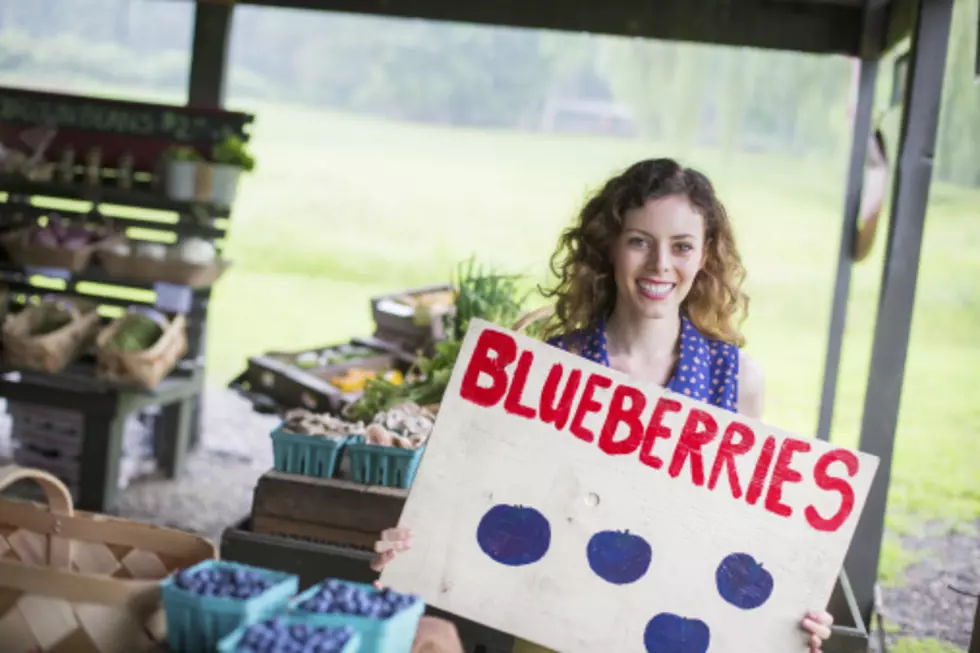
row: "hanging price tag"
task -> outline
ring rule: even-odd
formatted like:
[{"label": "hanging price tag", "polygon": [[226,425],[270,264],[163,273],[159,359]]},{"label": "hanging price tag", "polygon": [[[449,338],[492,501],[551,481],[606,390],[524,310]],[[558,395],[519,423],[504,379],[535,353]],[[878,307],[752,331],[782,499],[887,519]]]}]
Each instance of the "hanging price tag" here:
[{"label": "hanging price tag", "polygon": [[193,293],[189,287],[161,282],[156,282],[154,285],[154,291],[156,294],[155,307],[160,310],[178,313],[186,313],[190,312]]}]

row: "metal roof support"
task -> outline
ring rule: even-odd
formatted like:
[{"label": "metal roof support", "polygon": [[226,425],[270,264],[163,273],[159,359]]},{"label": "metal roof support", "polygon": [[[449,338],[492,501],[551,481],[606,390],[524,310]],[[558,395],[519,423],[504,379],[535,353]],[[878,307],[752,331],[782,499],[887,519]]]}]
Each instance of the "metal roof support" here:
[{"label": "metal roof support", "polygon": [[860,449],[880,457],[881,463],[856,530],[845,564],[859,608],[866,623],[870,623],[873,609],[893,451],[912,318],[924,223],[933,171],[933,163],[954,0],[920,0],[913,31],[890,220],[869,377],[861,428]]},{"label": "metal roof support", "polygon": [[829,441],[836,396],[836,392],[850,287],[854,247],[862,197],[864,170],[872,127],[872,117],[879,62],[873,59],[864,59],[860,64],[857,101],[854,121],[836,276],[833,296],[818,424],[817,437],[825,441]]},{"label": "metal roof support", "polygon": [[195,17],[188,91],[188,106],[220,108],[224,105],[225,86],[227,71],[226,63],[230,38],[234,3],[196,2],[195,7]]}]

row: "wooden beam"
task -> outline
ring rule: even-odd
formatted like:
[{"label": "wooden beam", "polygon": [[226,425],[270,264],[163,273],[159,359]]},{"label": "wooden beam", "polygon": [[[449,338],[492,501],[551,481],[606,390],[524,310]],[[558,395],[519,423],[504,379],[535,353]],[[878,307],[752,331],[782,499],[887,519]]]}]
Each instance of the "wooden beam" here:
[{"label": "wooden beam", "polygon": [[273,6],[433,20],[580,32],[819,53],[833,53],[857,56],[861,49],[863,3],[843,2],[774,2],[770,0],[664,0],[640,3],[629,0],[608,0],[604,3],[587,0],[495,0],[491,2],[462,2],[458,0],[240,0],[241,4]]},{"label": "wooden beam", "polygon": [[226,79],[226,66],[234,6],[233,2],[219,2],[198,2],[195,8],[195,18],[188,92],[188,105],[195,107],[221,108],[224,102]]}]

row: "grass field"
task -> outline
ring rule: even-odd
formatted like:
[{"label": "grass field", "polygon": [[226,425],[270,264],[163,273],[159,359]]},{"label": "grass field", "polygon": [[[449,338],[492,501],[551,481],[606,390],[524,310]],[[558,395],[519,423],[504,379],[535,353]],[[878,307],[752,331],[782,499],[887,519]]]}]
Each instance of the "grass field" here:
[{"label": "grass field", "polygon": [[[260,167],[245,181],[236,210],[228,249],[239,265],[216,290],[209,346],[211,379],[222,383],[241,368],[245,357],[268,349],[320,344],[371,331],[368,299],[372,293],[446,279],[455,262],[471,254],[541,280],[557,235],[589,191],[618,169],[642,157],[677,154],[663,145],[609,139],[488,132],[402,124],[280,106],[248,105],[258,116],[253,140]],[[972,461],[980,460],[980,407],[974,390],[980,381],[980,352],[973,332],[980,323],[980,258],[980,192],[936,185],[930,205],[901,413],[888,519],[891,537],[913,531],[923,519],[941,519],[964,525],[980,516],[980,493]],[[730,163],[712,152],[688,152],[684,160],[707,171],[733,215],[747,268],[752,300],[748,351],[765,365],[768,391],[767,421],[803,434],[815,431],[842,204],[844,163],[743,156]],[[873,257],[855,268],[834,435],[836,441],[854,445],[859,432],[885,240],[881,233]],[[890,538],[881,572],[891,579],[908,559]]]},{"label": "grass field", "polygon": [[[273,349],[321,345],[372,332],[368,300],[375,292],[446,280],[457,262],[471,255],[542,280],[556,238],[586,194],[611,174],[639,158],[677,155],[710,175],[732,214],[748,272],[751,303],[748,352],[763,363],[767,378],[766,421],[805,435],[815,431],[840,227],[845,162],[739,155],[730,162],[713,152],[679,152],[665,145],[608,139],[481,131],[402,124],[279,105],[232,103],[258,115],[252,139],[259,164],[255,174],[245,179],[235,211],[227,250],[237,264],[215,289],[208,343],[209,381],[224,384],[243,368],[247,356]],[[934,184],[929,211],[893,469],[882,577],[890,583],[910,559],[896,540],[926,520],[942,520],[964,529],[980,517],[980,493],[975,472],[980,455],[980,350],[974,333],[980,324],[980,256],[980,192]],[[842,444],[855,445],[860,426],[886,234],[881,233],[871,258],[855,268],[833,438]]]}]

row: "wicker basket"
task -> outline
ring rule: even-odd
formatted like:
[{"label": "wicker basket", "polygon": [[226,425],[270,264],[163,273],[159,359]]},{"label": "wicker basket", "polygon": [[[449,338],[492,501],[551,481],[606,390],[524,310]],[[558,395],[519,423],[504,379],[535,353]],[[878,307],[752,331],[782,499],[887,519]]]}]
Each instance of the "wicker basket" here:
[{"label": "wicker basket", "polygon": [[88,267],[95,252],[120,241],[121,236],[117,235],[104,239],[99,242],[76,249],[54,248],[36,244],[29,241],[33,226],[12,231],[3,237],[3,243],[12,261],[18,265],[38,267],[66,269],[75,273],[80,273]]},{"label": "wicker basket", "polygon": [[59,372],[76,359],[93,343],[98,332],[100,323],[95,303],[77,299],[65,300],[72,315],[72,322],[55,331],[41,336],[30,336],[31,332],[44,321],[51,311],[56,310],[53,304],[45,302],[38,306],[28,306],[5,321],[3,328],[4,362],[11,367],[37,370],[53,373]]},{"label": "wicker basket", "polygon": [[132,255],[122,255],[105,250],[100,250],[98,255],[107,273],[113,277],[152,282],[163,282],[195,288],[203,288],[212,286],[231,265],[230,261],[221,260],[202,265],[176,260],[160,260]]},{"label": "wicker basket", "polygon": [[116,320],[100,332],[96,340],[97,352],[97,373],[99,377],[110,381],[133,384],[149,389],[155,386],[169,374],[188,349],[185,315],[179,314],[167,323],[160,338],[147,350],[124,352],[109,346],[114,335],[129,322],[138,317],[130,313]]},{"label": "wicker basket", "polygon": [[15,466],[0,467],[0,491],[19,479],[33,479],[44,489],[48,505],[0,498],[0,642],[5,653],[144,653],[163,650],[165,623],[158,582],[174,571],[218,556],[214,546],[209,540],[183,532],[96,514],[74,512],[71,498],[63,484],[47,472]]}]

